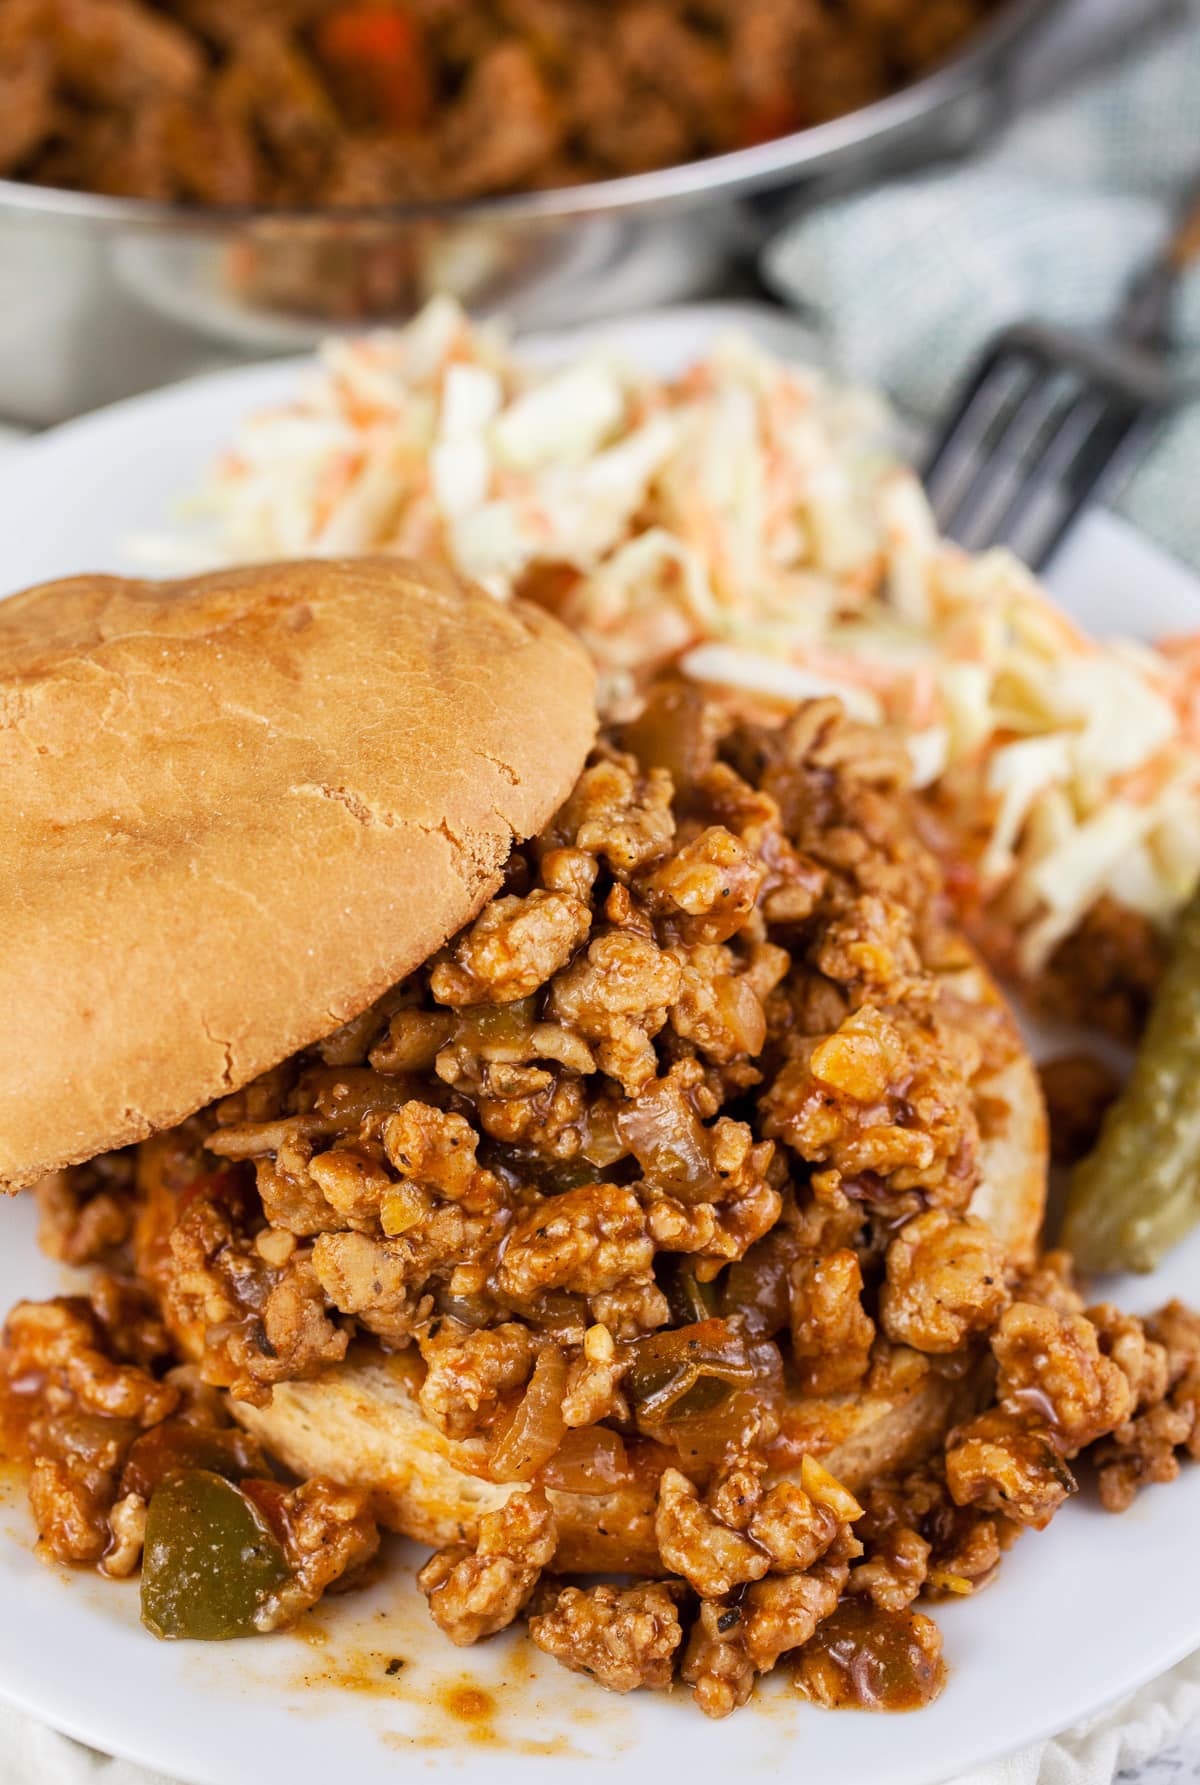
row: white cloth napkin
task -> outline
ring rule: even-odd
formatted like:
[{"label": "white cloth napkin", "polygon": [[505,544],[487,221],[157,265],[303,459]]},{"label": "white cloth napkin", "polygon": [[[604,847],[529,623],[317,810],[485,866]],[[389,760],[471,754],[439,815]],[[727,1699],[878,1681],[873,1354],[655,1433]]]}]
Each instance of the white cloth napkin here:
[{"label": "white cloth napkin", "polygon": [[134,1764],[105,1756],[54,1731],[7,1706],[0,1706],[0,1785],[173,1785],[165,1775],[152,1773]]},{"label": "white cloth napkin", "polygon": [[[1022,118],[991,151],[968,161],[896,182],[802,216],[769,244],[764,266],[771,284],[815,322],[834,367],[879,387],[925,427],[935,426],[976,354],[1002,325],[1032,315],[1083,328],[1099,328],[1114,315],[1127,280],[1164,238],[1174,211],[1190,188],[1200,192],[1197,94],[1200,90],[1200,2],[1179,0],[1167,9],[1127,0],[1122,23],[1147,12],[1151,19],[1131,46],[1126,30],[1121,54]],[[1200,566],[1200,506],[1193,495],[1200,454],[1200,403],[1192,402],[1169,423],[1116,504],[1132,521],[1194,565]],[[1180,376],[1200,381],[1200,275],[1193,270],[1180,293],[1175,319]]]},{"label": "white cloth napkin", "polygon": [[[1160,1753],[1174,1738],[1200,1720],[1200,1657],[1199,1653],[1082,1728],[1034,1746],[954,1783],[958,1785],[1109,1785],[1116,1775]],[[103,1755],[54,1732],[7,1707],[0,1707],[0,1785],[173,1785],[165,1776]]]}]

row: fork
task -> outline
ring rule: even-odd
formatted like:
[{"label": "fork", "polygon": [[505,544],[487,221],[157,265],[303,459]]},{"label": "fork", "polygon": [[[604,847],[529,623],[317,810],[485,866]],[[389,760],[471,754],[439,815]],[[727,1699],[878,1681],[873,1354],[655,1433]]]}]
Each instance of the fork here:
[{"label": "fork", "polygon": [[1157,255],[1132,282],[1110,331],[1103,337],[1087,336],[1034,320],[1021,321],[1003,330],[989,345],[970,376],[923,470],[938,526],[944,534],[973,552],[1003,543],[1034,569],[1044,566],[1084,507],[1115,486],[1183,390],[1168,361],[1172,299],[1184,271],[1200,258],[1200,192],[1195,191]]}]

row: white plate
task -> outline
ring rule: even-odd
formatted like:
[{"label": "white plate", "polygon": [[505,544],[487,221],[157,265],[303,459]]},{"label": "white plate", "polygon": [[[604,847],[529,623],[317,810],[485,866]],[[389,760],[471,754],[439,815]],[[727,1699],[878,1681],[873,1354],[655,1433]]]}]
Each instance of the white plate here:
[{"label": "white plate", "polygon": [[[434,1631],[407,1575],[394,1573],[368,1596],[329,1603],[306,1633],[214,1646],[156,1644],[137,1624],[136,1589],[45,1568],[29,1554],[30,1524],[15,1482],[0,1517],[0,1696],[92,1744],[202,1785],[256,1785],[285,1776],[292,1785],[393,1784],[401,1770],[453,1774],[467,1785],[597,1785],[616,1765],[629,1780],[779,1778],[802,1772],[826,1785],[930,1785],[1082,1719],[1144,1682],[1200,1643],[1200,1468],[1169,1488],[1151,1488],[1127,1515],[1113,1520],[1084,1494],[1041,1536],[1025,1536],[982,1601],[939,1610],[952,1677],[940,1702],[908,1718],[825,1713],[794,1700],[777,1676],[752,1707],[719,1725],[708,1724],[678,1696],[615,1699],[509,1639],[467,1653],[452,1650]],[[244,414],[291,391],[297,367],[280,364],[208,377],[120,405],[13,450],[0,464],[0,588],[80,571],[133,569],[121,545],[133,533],[163,529]],[[1200,584],[1116,521],[1097,515],[1078,530],[1053,579],[1062,598],[1097,630],[1127,629],[1147,636],[1200,622]],[[27,1198],[4,1211],[0,1304],[61,1289],[61,1273],[35,1252],[33,1211]],[[691,308],[606,331],[644,362],[665,367],[694,355],[714,326],[714,311]],[[1200,1291],[1200,1238],[1151,1279],[1116,1285],[1113,1293],[1137,1311]],[[770,318],[772,346],[798,338],[789,325]],[[485,1695],[472,1708],[461,1692],[477,1685]],[[398,1675],[385,1673],[390,1657],[405,1661]]]}]

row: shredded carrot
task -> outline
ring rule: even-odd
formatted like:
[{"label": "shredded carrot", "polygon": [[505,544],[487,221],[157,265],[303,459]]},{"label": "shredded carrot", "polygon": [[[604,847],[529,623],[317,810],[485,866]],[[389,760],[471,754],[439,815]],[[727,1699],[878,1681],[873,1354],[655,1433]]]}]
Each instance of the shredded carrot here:
[{"label": "shredded carrot", "polygon": [[311,538],[319,537],[339,501],[361,469],[363,458],[361,452],[345,451],[336,456],[327,467],[314,496],[311,526]]}]

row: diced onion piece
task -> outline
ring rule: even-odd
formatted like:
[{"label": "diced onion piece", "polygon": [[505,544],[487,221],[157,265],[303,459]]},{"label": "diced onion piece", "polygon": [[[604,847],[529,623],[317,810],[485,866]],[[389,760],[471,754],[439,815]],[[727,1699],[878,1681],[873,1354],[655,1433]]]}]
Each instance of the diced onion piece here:
[{"label": "diced onion piece", "polygon": [[567,1367],[564,1355],[556,1346],[548,1346],[541,1351],[525,1393],[493,1447],[488,1462],[489,1473],[495,1481],[529,1481],[548,1462],[562,1442],[566,1429],[562,1406]]},{"label": "diced onion piece", "polygon": [[595,1425],[566,1431],[559,1446],[540,1471],[538,1478],[541,1485],[567,1492],[598,1496],[608,1494],[632,1483],[633,1477],[628,1461],[625,1444],[618,1433],[605,1426]]}]

